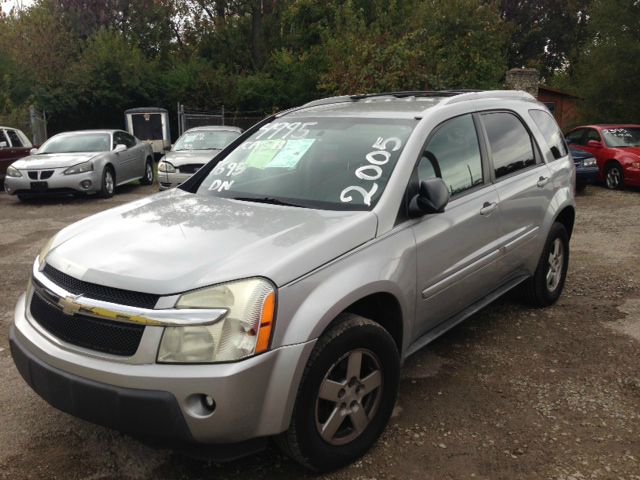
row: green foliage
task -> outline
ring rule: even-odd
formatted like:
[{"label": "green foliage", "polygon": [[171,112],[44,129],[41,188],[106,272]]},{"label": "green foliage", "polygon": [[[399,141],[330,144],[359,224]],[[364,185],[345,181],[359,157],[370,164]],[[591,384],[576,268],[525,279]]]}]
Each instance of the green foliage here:
[{"label": "green foliage", "polygon": [[148,104],[173,109],[178,101],[198,109],[258,110],[265,113],[297,105],[322,95],[397,90],[462,88],[500,88],[507,68],[523,66],[537,67],[547,83],[565,88],[585,99],[585,111],[591,120],[637,120],[640,93],[635,84],[640,70],[640,5],[634,0],[343,0],[69,0],[37,0],[29,9],[0,19],[0,122],[24,125],[31,103],[48,112],[51,132],[72,128],[122,126],[124,109]]},{"label": "green foliage", "polygon": [[580,59],[576,64],[574,75],[567,83],[573,84],[574,88],[583,98],[583,112],[586,119],[593,122],[631,122],[638,123],[640,108],[640,90],[637,85],[640,74],[640,2],[632,0],[595,0],[590,10],[591,22],[589,26],[592,40],[586,47]]}]

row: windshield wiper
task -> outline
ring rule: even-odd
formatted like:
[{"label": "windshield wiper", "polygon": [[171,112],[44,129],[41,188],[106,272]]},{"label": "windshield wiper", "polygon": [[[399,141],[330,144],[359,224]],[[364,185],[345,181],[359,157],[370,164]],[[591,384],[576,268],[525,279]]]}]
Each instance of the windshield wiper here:
[{"label": "windshield wiper", "polygon": [[259,203],[263,203],[276,205],[297,207],[302,208],[308,208],[301,205],[292,203],[284,201],[274,197],[231,197],[235,200]]}]

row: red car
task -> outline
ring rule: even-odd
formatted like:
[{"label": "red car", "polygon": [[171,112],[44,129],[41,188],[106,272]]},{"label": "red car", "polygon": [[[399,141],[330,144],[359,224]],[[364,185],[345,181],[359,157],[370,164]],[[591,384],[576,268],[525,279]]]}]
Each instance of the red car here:
[{"label": "red car", "polygon": [[15,161],[28,155],[33,146],[29,140],[23,132],[17,129],[0,126],[0,192],[3,188],[5,174],[8,166]]},{"label": "red car", "polygon": [[627,125],[590,125],[577,127],[569,132],[566,136],[567,142],[576,148],[589,152],[596,158],[599,169],[600,180],[604,181],[606,186],[611,189],[618,189],[626,185],[640,187],[640,125]]}]

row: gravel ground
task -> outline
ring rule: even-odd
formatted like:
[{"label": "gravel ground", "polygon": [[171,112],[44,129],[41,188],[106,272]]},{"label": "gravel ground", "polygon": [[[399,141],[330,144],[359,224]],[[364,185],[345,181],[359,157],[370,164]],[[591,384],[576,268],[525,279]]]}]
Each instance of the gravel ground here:
[{"label": "gravel ground", "polygon": [[[611,192],[599,187],[589,187],[579,198],[569,275],[563,296],[554,307],[533,311],[522,306],[512,294],[504,297],[410,358],[405,366],[398,404],[389,428],[371,452],[355,464],[320,479],[555,479],[559,480],[604,479],[640,479],[640,190]],[[17,297],[24,289],[33,259],[46,240],[59,229],[90,214],[152,193],[156,187],[122,187],[113,199],[60,199],[21,204],[14,198],[0,193],[0,286],[3,292],[0,302],[0,478],[129,479],[183,479],[313,478],[272,448],[250,459],[219,465],[188,459],[170,451],[147,447],[126,436],[73,418],[50,407],[27,387],[13,365],[8,348],[7,335]]]}]

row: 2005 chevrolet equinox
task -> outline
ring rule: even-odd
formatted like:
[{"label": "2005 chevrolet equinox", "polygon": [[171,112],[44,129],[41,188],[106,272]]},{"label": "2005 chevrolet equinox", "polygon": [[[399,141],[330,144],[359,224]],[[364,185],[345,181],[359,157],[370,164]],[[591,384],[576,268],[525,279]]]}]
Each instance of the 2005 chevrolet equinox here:
[{"label": "2005 chevrolet equinox", "polygon": [[374,443],[387,424],[397,395],[402,360],[517,285],[533,306],[550,306],[560,295],[565,281],[574,216],[574,167],[562,135],[549,111],[525,92],[450,92],[413,92],[337,97],[316,101],[265,119],[240,137],[180,187],[94,215],[62,230],[47,243],[36,259],[26,293],[19,299],[10,333],[11,353],[22,376],[48,403],[75,416],[139,436],[213,444],[222,457],[256,452],[271,436],[292,457],[312,470],[331,470],[354,460]]}]

